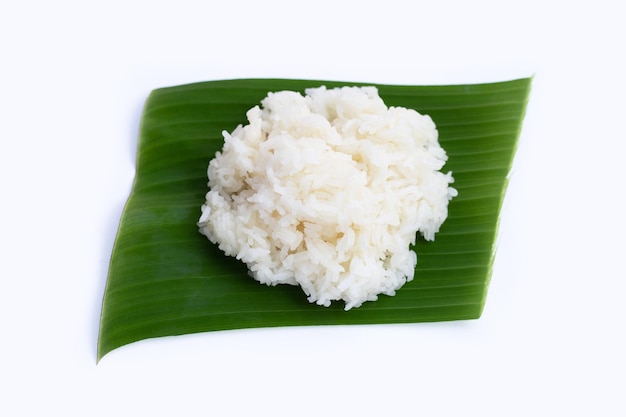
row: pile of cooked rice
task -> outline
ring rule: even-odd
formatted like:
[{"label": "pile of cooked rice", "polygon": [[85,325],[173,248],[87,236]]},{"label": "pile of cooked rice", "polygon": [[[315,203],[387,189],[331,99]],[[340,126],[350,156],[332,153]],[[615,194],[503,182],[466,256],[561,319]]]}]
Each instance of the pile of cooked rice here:
[{"label": "pile of cooked rice", "polygon": [[239,126],[231,133],[224,132],[225,146],[208,165],[209,188],[198,224],[201,232],[227,254],[246,263],[252,276],[266,285],[287,284],[300,285],[310,301],[328,307],[332,300],[344,300],[346,310],[377,299],[378,294],[393,295],[404,283],[413,279],[418,255],[410,249],[419,231],[426,240],[433,240],[448,213],[448,203],[458,192],[448,185],[454,181],[451,173],[444,174],[440,171],[448,157],[438,142],[438,132],[431,118],[410,109],[386,106],[375,87],[347,87],[332,89],[321,88],[307,89],[305,96],[289,91],[271,93],[258,105],[247,112],[248,126]]}]

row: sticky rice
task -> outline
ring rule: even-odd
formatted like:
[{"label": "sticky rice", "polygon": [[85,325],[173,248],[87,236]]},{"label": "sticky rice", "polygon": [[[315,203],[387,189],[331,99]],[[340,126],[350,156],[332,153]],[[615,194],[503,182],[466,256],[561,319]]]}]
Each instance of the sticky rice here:
[{"label": "sticky rice", "polygon": [[246,264],[252,277],[267,285],[288,284],[300,286],[310,301],[327,307],[335,300],[344,300],[346,310],[377,300],[379,294],[393,296],[403,284],[414,279],[417,255],[410,247],[420,233],[425,240],[433,240],[448,214],[448,203],[458,193],[449,185],[454,181],[451,173],[440,172],[448,157],[438,142],[438,131],[430,117],[406,108],[386,106],[375,87],[347,87],[332,89],[321,87],[306,90],[306,95],[288,91],[271,93],[258,105],[247,111],[248,125],[238,126],[232,133],[224,132],[224,147],[210,162],[208,168],[209,188],[198,224],[200,230],[227,255],[235,257]]}]

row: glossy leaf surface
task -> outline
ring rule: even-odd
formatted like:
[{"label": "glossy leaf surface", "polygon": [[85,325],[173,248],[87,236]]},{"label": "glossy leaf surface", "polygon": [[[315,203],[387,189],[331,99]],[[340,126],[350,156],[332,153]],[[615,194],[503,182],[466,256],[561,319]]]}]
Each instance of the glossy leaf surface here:
[{"label": "glossy leaf surface", "polygon": [[343,82],[267,79],[246,79],[199,83],[159,89],[152,92],[144,108],[137,154],[137,172],[132,191],[123,213],[113,251],[103,303],[98,346],[98,359],[119,346],[147,338],[241,328],[309,325],[399,323],[473,319],[481,316],[491,275],[499,214],[532,80],[525,79],[489,84],[442,86],[376,86],[387,105],[408,107],[431,116],[437,125],[441,143],[450,158],[443,171],[452,170],[459,195],[450,204],[448,218],[433,242],[418,241],[415,247],[418,257],[415,279],[400,289],[394,297],[380,296],[379,300],[345,312],[342,302],[334,302],[330,308],[309,304],[301,288],[289,286],[266,287],[249,277],[245,265],[223,254],[198,231],[196,224],[206,192],[208,162],[223,145],[222,130],[232,131],[238,124],[246,123],[245,112],[261,101],[269,91],[297,90],[324,85],[330,87],[359,84]]}]

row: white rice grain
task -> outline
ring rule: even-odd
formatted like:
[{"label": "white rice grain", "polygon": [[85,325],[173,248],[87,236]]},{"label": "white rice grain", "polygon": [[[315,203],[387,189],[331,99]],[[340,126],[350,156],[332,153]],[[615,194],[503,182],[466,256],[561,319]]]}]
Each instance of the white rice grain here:
[{"label": "white rice grain", "polygon": [[283,284],[300,285],[310,301],[327,307],[335,300],[344,300],[346,310],[377,299],[378,294],[392,295],[406,282],[414,278],[417,255],[409,248],[420,232],[426,240],[433,240],[448,212],[448,203],[458,192],[448,185],[454,181],[451,173],[440,172],[448,157],[438,142],[438,132],[430,117],[409,109],[385,106],[375,87],[347,87],[332,89],[320,88],[306,90],[306,96],[290,91],[271,93],[257,106],[247,111],[248,125],[238,127],[231,133],[224,132],[224,147],[208,165],[209,188],[198,224],[200,231],[229,256],[234,256],[246,263],[252,276],[260,282],[269,285]]}]

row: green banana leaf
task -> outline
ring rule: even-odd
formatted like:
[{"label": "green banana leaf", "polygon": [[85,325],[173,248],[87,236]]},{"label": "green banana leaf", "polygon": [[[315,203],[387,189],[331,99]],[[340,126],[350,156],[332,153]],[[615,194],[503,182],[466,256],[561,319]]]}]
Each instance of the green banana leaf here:
[{"label": "green banana leaf", "polygon": [[449,204],[449,217],[432,243],[418,239],[415,247],[418,257],[415,279],[405,285],[392,297],[382,295],[377,302],[368,302],[359,308],[344,311],[342,302],[335,302],[328,308],[309,303],[300,288],[287,285],[268,287],[248,277],[246,266],[235,259],[226,256],[198,232],[196,224],[207,190],[207,165],[223,144],[221,132],[246,123],[245,112],[261,101],[269,91],[296,90],[319,86],[364,85],[358,83],[276,79],[244,79],[207,82],[157,89],[150,94],[144,108],[137,154],[137,171],[131,194],[124,209],[113,250],[102,308],[98,346],[98,360],[113,349],[142,339],[228,329],[309,325],[403,323],[474,319],[479,318],[483,310],[491,274],[499,214],[529,94],[531,78],[488,84],[439,86],[406,86],[376,85],[387,105],[408,107],[431,116],[437,125],[441,143],[450,158],[443,171],[452,170],[459,195]]}]

